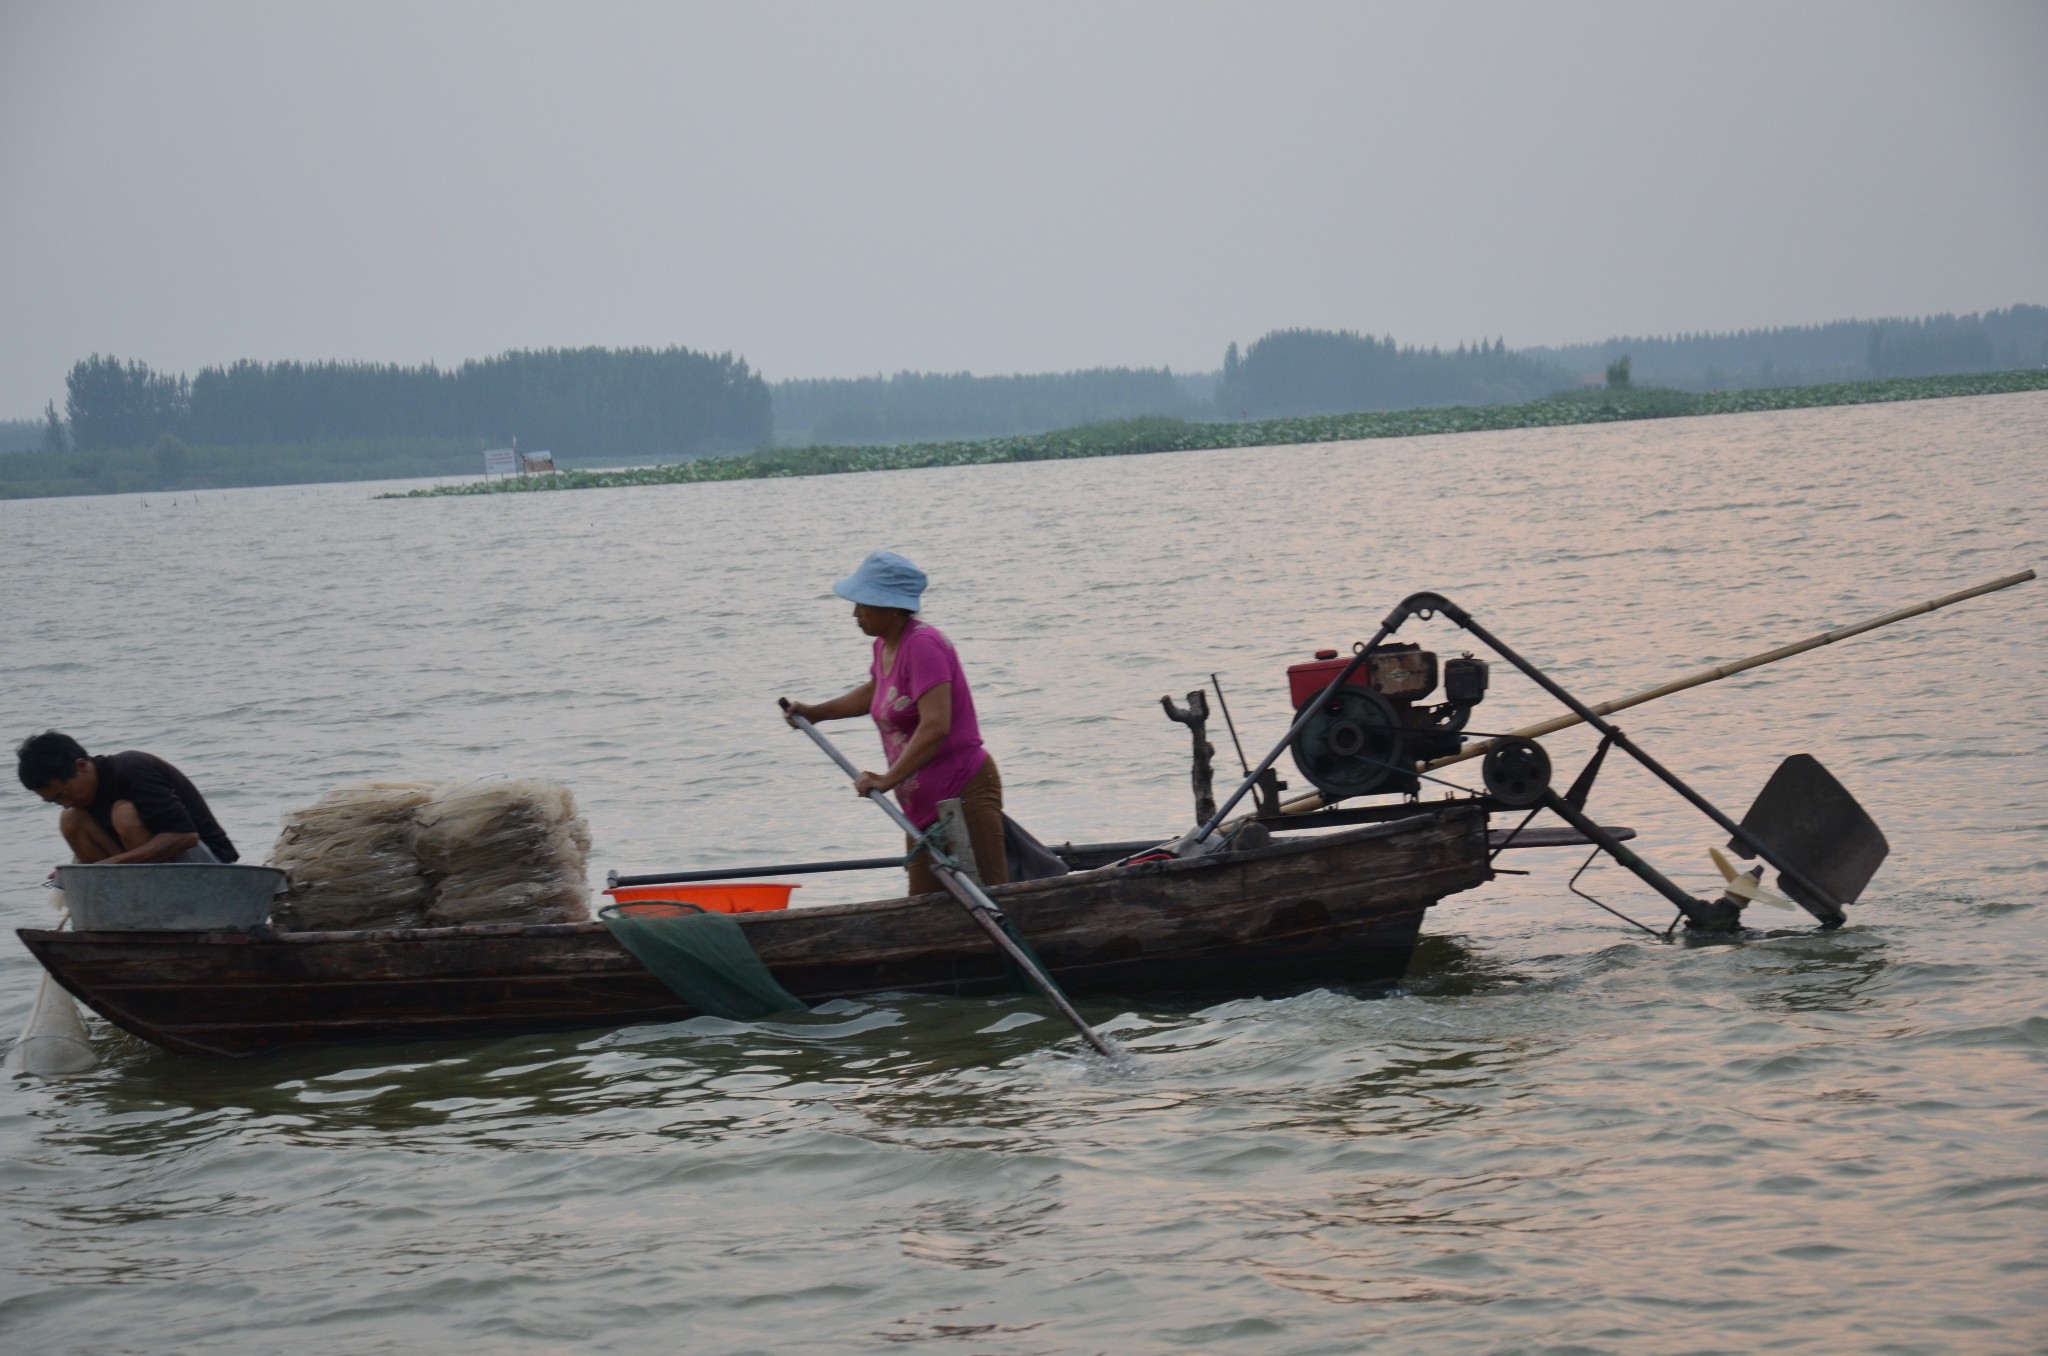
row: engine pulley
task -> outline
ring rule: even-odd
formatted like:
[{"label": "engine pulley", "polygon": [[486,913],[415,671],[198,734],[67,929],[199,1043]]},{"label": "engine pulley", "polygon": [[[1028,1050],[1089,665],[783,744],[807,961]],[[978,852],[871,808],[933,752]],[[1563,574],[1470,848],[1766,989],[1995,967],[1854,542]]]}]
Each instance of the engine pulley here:
[{"label": "engine pulley", "polygon": [[1482,780],[1489,795],[1504,805],[1514,808],[1530,808],[1542,801],[1550,788],[1551,762],[1547,751],[1534,741],[1521,738],[1503,738],[1487,751],[1482,761]]},{"label": "engine pulley", "polygon": [[1298,770],[1328,799],[1370,794],[1376,790],[1398,790],[1413,782],[1405,771],[1401,759],[1405,742],[1403,724],[1392,702],[1374,689],[1347,685],[1313,714],[1289,746]]}]

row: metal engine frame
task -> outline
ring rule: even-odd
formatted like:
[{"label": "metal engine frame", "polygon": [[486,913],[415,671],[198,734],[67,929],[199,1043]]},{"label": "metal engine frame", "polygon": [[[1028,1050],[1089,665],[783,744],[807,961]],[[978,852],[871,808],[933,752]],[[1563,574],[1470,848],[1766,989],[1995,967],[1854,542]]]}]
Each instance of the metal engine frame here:
[{"label": "metal engine frame", "polygon": [[[1606,743],[1628,755],[1731,836],[1731,842],[1778,870],[1782,879],[1797,887],[1794,897],[1830,931],[1847,921],[1840,901],[1810,875],[1714,805],[1608,721],[1444,595],[1423,590],[1406,596],[1383,620],[1370,641],[1355,647],[1353,656],[1314,703],[1306,703],[1285,735],[1221,806],[1177,845],[1177,852],[1193,851],[1210,836],[1310,721],[1320,703],[1329,701],[1402,625],[1412,617],[1427,621],[1441,614],[1529,678],[1602,736]],[[1565,797],[1548,787],[1532,802],[1556,814],[1677,907],[1687,918],[1708,926],[1720,925],[1711,905],[1686,892],[1629,849]]]}]

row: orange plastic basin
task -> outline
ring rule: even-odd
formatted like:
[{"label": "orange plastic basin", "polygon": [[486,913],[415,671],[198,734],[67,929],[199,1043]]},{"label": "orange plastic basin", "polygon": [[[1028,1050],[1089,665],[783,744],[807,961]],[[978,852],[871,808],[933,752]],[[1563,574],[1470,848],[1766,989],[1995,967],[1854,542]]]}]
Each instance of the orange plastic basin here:
[{"label": "orange plastic basin", "polygon": [[627,914],[652,915],[688,912],[680,909],[660,909],[643,906],[664,903],[690,903],[710,911],[733,913],[782,910],[788,907],[790,893],[800,885],[773,883],[709,883],[616,887],[602,892],[620,905],[636,905],[621,910]]}]

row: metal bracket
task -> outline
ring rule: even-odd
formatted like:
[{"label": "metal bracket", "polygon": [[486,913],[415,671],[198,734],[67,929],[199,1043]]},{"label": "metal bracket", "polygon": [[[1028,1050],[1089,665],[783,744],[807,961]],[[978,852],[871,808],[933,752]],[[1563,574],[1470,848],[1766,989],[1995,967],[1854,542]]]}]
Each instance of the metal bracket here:
[{"label": "metal bracket", "polygon": [[1575,808],[1583,810],[1589,798],[1592,787],[1604,763],[1605,758],[1614,741],[1612,735],[1605,735],[1602,739],[1591,758],[1565,794],[1564,799]]}]

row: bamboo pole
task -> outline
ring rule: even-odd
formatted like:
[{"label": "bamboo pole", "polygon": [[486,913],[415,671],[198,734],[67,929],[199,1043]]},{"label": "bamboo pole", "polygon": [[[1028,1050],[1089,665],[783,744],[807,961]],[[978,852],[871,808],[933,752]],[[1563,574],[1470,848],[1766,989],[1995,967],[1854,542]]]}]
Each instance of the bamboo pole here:
[{"label": "bamboo pole", "polygon": [[[1604,716],[1787,658],[1882,627],[2035,579],[2035,570],[2028,569],[1861,622],[1822,633],[1747,658],[1708,668],[1635,694],[1591,707],[1593,714]],[[1580,715],[1568,713],[1492,739],[1480,741],[1458,753],[1423,765],[1426,772],[1482,756],[1504,739],[1533,739],[1584,723]],[[1286,803],[1282,808],[1286,813],[1305,813],[1323,805],[1322,797],[1312,794]]]}]

